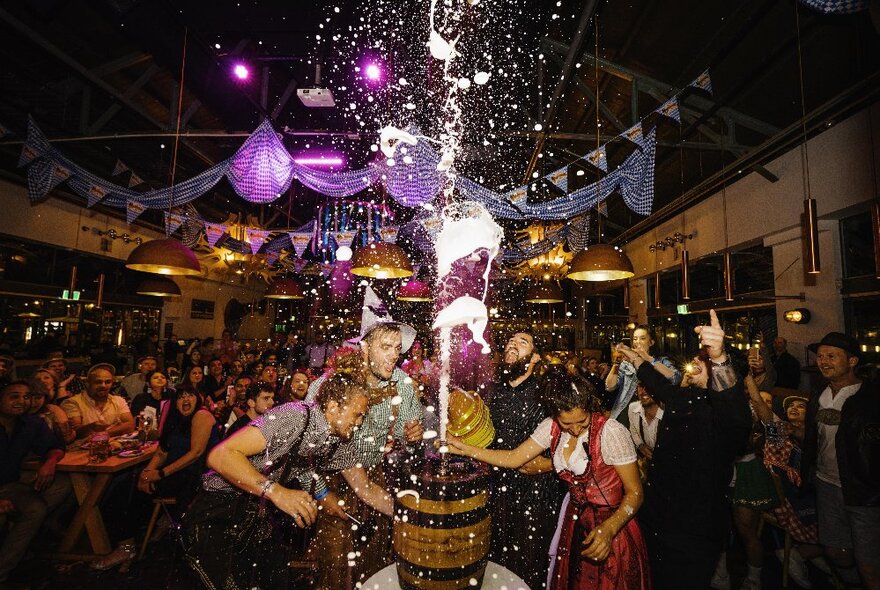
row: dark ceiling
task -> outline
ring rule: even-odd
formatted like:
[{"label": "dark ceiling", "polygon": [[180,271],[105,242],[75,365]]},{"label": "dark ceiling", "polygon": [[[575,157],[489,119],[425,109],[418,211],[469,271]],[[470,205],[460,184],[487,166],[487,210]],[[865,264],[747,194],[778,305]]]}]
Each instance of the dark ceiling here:
[{"label": "dark ceiling", "polygon": [[[15,165],[29,114],[52,140],[73,160],[107,179],[118,158],[133,168],[153,189],[169,184],[184,40],[186,45],[181,121],[184,132],[175,177],[182,180],[231,155],[263,117],[301,134],[285,138],[291,151],[331,146],[344,153],[350,168],[362,167],[374,154],[370,149],[381,126],[417,123],[426,134],[438,137],[439,72],[426,56],[428,0],[298,1],[45,0],[2,3],[0,15],[0,123],[15,134],[0,141],[0,168],[8,177],[23,177]],[[462,60],[475,69],[492,68],[493,78],[485,95],[465,102],[465,154],[460,173],[495,189],[518,185],[534,171],[544,174],[571,162],[596,146],[596,89],[599,96],[600,142],[605,142],[642,117],[658,128],[655,211],[706,187],[724,166],[736,175],[738,162],[774,181],[760,165],[776,153],[768,145],[789,146],[800,139],[793,130],[802,114],[798,61],[802,58],[805,111],[821,118],[809,127],[814,133],[879,95],[880,44],[868,12],[842,16],[821,15],[791,0],[633,0],[629,2],[482,1],[465,24],[472,45]],[[230,211],[258,214],[269,228],[289,228],[310,219],[323,197],[295,183],[293,190],[266,208],[247,204],[225,184],[194,203],[204,217],[220,222]],[[708,67],[711,72],[715,93],[684,92],[681,126],[648,114]],[[353,67],[367,53],[387,61],[389,89],[364,90]],[[334,109],[308,109],[299,102],[293,90],[314,85],[317,64],[321,65],[321,85],[332,88],[338,104]],[[617,235],[643,220],[613,196],[607,232]],[[234,82],[228,71],[237,58],[251,64],[254,76],[246,83]],[[609,144],[609,162],[620,162],[632,148],[619,141]],[[558,197],[553,187],[538,186],[531,199]],[[597,172],[589,168],[582,177],[571,177],[575,187],[593,180]],[[596,77],[595,25],[598,20],[599,71]],[[577,25],[586,17],[589,24],[578,44]],[[158,213],[144,220],[160,223]],[[405,76],[406,88],[395,82]]]}]

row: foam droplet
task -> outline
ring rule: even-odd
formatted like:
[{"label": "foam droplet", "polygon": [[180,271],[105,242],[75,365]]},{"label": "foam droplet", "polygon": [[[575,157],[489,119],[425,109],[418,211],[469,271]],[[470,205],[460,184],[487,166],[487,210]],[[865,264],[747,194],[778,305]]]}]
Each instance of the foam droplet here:
[{"label": "foam droplet", "polygon": [[487,83],[490,77],[490,73],[486,72],[479,72],[474,75],[473,79],[474,83],[478,85],[482,85]]}]

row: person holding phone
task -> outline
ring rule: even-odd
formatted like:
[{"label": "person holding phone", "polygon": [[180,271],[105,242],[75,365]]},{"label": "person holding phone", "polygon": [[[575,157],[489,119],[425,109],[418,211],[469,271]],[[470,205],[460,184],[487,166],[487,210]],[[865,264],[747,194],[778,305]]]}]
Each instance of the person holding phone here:
[{"label": "person holding phone", "polygon": [[696,327],[701,347],[681,385],[673,385],[643,353],[620,343],[616,348],[636,370],[638,379],[657,402],[664,404],[665,410],[656,446],[649,464],[644,504],[639,513],[639,523],[644,533],[650,559],[654,585],[658,590],[708,587],[729,531],[729,505],[726,494],[733,472],[734,459],[745,452],[751,430],[751,414],[741,380],[748,371],[745,359],[725,350],[724,334],[714,310],[710,310],[710,324]]},{"label": "person holding phone", "polygon": [[[612,365],[608,374],[605,379],[605,387],[613,399],[610,416],[628,426],[628,415],[626,410],[631,402],[635,400],[637,386],[639,382],[634,364],[618,351],[615,351]],[[652,354],[651,350],[654,345],[654,341],[650,335],[650,328],[646,325],[638,325],[633,330],[631,337],[631,344],[626,348],[637,354],[640,359],[647,362],[672,385],[678,385],[682,380],[682,374],[667,357]]]}]

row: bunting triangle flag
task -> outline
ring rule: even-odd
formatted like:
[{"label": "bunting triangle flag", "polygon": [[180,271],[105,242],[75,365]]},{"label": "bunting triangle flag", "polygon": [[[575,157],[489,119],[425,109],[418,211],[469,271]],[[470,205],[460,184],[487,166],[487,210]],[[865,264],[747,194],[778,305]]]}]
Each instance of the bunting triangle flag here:
[{"label": "bunting triangle flag", "polygon": [[205,222],[205,229],[206,239],[210,247],[213,248],[226,231],[226,226],[220,224]]},{"label": "bunting triangle flag", "polygon": [[275,251],[270,251],[266,253],[266,259],[267,265],[271,266],[278,260],[279,256],[279,252]]},{"label": "bunting triangle flag", "polygon": [[705,91],[710,94],[713,94],[713,88],[711,78],[708,69],[703,72],[688,85]]},{"label": "bunting triangle flag", "polygon": [[128,187],[131,188],[138,185],[142,184],[144,181],[138,175],[133,172],[132,173],[128,183]]},{"label": "bunting triangle flag", "polygon": [[57,163],[53,165],[51,181],[49,185],[49,190],[53,189],[61,183],[67,180],[71,177],[72,173],[70,169],[60,164]]},{"label": "bunting triangle flag", "polygon": [[87,208],[91,208],[99,202],[108,194],[107,190],[100,186],[95,184],[89,186],[87,197]]},{"label": "bunting triangle flag", "polygon": [[568,166],[565,166],[545,176],[546,179],[556,186],[562,191],[568,193]]},{"label": "bunting triangle flag", "polygon": [[643,149],[645,147],[643,131],[641,122],[640,122],[623,132],[620,136],[629,141],[634,143]]},{"label": "bunting triangle flag", "polygon": [[22,148],[18,161],[17,166],[22,167],[30,163],[37,158],[40,154],[31,146],[25,143]]},{"label": "bunting triangle flag", "polygon": [[512,204],[516,205],[525,201],[527,197],[527,186],[522,186],[518,188],[508,192],[506,195],[508,199]]},{"label": "bunting triangle flag", "polygon": [[608,171],[607,163],[606,150],[605,146],[601,146],[587,154],[584,158],[586,160],[593,166],[598,168],[604,172]]},{"label": "bunting triangle flag", "polygon": [[115,176],[122,174],[131,169],[124,163],[121,160],[117,159],[116,163],[113,170],[112,175]]},{"label": "bunting triangle flag", "polygon": [[598,213],[608,218],[608,208],[607,201],[603,199],[597,203],[597,209]]},{"label": "bunting triangle flag", "polygon": [[147,209],[144,205],[137,201],[129,200],[126,205],[126,219],[128,224],[132,224],[134,220],[142,214]]},{"label": "bunting triangle flag", "polygon": [[[337,231],[335,234],[335,239],[337,247],[351,247],[353,241],[357,233],[356,231],[352,230],[345,231]],[[383,227],[383,241],[384,239],[384,234],[385,230]]]},{"label": "bunting triangle flag", "polygon": [[386,226],[380,229],[380,234],[382,241],[395,244],[399,230],[399,226]]},{"label": "bunting triangle flag", "polygon": [[677,97],[673,96],[657,109],[654,111],[664,116],[672,119],[680,123],[681,123],[679,106]]},{"label": "bunting triangle flag", "polygon": [[181,226],[185,219],[182,215],[175,213],[164,212],[165,227],[166,235],[169,236],[171,235]]},{"label": "bunting triangle flag", "polygon": [[247,228],[246,231],[247,239],[251,249],[252,254],[256,254],[260,249],[270,233],[272,233],[268,230],[254,229]]},{"label": "bunting triangle flag", "polygon": [[300,258],[303,254],[308,245],[313,235],[309,232],[289,232],[290,241],[297,258]]},{"label": "bunting triangle flag", "polygon": [[302,273],[308,264],[307,261],[300,258],[295,258],[293,261],[294,270],[298,273]]}]

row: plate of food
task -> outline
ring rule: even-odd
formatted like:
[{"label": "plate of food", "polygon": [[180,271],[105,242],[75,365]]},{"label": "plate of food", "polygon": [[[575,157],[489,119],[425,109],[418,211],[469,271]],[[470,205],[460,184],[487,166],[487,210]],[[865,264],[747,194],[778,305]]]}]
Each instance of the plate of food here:
[{"label": "plate of food", "polygon": [[122,458],[127,458],[136,457],[141,455],[145,452],[143,450],[138,448],[139,449],[132,449],[124,450],[118,453],[118,456]]}]

